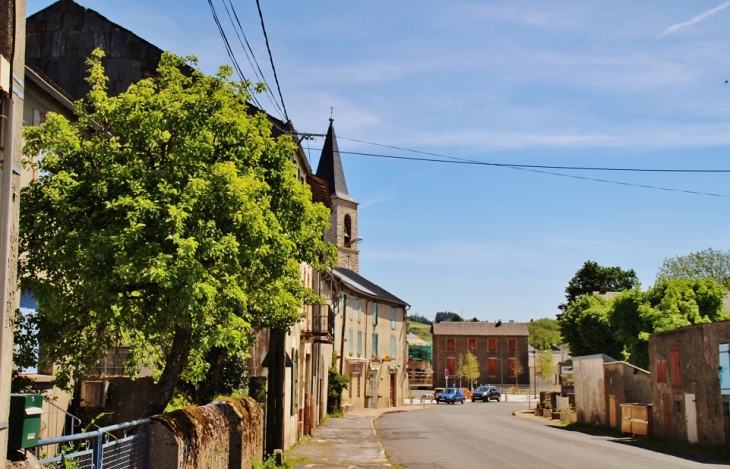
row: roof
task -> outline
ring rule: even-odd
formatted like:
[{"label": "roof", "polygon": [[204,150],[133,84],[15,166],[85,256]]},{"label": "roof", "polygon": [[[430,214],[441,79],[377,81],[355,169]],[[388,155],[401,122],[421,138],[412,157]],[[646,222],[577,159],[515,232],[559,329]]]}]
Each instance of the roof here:
[{"label": "roof", "polygon": [[370,298],[382,300],[388,303],[403,306],[409,306],[409,304],[394,295],[351,270],[346,268],[336,268],[331,271],[334,277],[348,288]]},{"label": "roof", "polygon": [[572,357],[573,362],[578,361],[596,359],[601,359],[605,362],[613,362],[618,361],[604,354],[592,354],[594,355],[589,355],[576,357]]},{"label": "roof", "polygon": [[318,165],[316,175],[326,181],[329,187],[330,196],[353,202],[356,202],[349,194],[347,187],[337,141],[333,125],[334,119],[330,119],[330,123]]},{"label": "roof", "polygon": [[409,332],[407,335],[406,339],[409,346],[427,346],[432,345],[420,338],[414,334]]},{"label": "roof", "polygon": [[441,322],[437,323],[433,322],[432,327],[433,335],[457,335],[480,336],[528,336],[528,330],[527,323],[502,323],[498,327],[496,322]]}]

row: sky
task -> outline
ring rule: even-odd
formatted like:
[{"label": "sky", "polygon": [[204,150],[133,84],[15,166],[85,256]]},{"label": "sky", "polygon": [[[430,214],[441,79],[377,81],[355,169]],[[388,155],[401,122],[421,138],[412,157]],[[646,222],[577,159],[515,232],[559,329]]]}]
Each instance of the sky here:
[{"label": "sky", "polygon": [[[332,113],[350,194],[359,202],[360,273],[410,304],[409,313],[433,317],[437,311],[454,311],[469,319],[526,321],[556,315],[568,281],[586,260],[636,271],[644,289],[652,285],[664,259],[708,248],[730,250],[730,173],[639,173],[561,170],[544,171],[624,183],[616,184],[511,168],[398,160],[343,153],[354,152],[413,157],[427,156],[353,141],[357,140],[483,162],[532,165],[672,169],[730,169],[730,2],[669,0],[657,2],[571,0],[495,2],[435,1],[260,0],[287,115],[300,132],[325,133]],[[201,69],[213,74],[219,65],[230,63],[207,2],[200,0],[125,1],[77,0],[166,51],[199,57]],[[231,0],[269,86],[276,89],[254,0]],[[225,14],[222,0],[213,0],[245,76],[255,78]],[[316,169],[323,138],[302,142]],[[29,15],[54,2],[47,0],[26,0]],[[720,195],[715,196],[637,187],[625,183]],[[278,111],[262,96],[259,102],[274,116]]]}]

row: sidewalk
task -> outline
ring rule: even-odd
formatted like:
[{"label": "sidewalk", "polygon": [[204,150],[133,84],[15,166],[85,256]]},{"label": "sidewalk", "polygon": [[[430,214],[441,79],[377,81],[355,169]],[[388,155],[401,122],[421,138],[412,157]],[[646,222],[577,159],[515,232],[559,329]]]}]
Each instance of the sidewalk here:
[{"label": "sidewalk", "polygon": [[359,409],[348,412],[343,418],[329,418],[321,426],[314,430],[314,436],[310,439],[302,439],[300,443],[287,453],[290,458],[302,460],[296,464],[296,468],[336,469],[347,468],[353,469],[380,468],[390,465],[381,446],[376,437],[375,420],[382,414],[393,412],[404,412],[421,410],[425,407],[418,405],[405,405],[407,406],[375,409]]}]

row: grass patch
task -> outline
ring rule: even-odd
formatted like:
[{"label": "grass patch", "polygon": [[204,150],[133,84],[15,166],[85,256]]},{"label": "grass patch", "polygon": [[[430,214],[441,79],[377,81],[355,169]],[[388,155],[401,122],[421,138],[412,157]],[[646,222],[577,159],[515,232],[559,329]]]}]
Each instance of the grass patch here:
[{"label": "grass patch", "polygon": [[431,326],[426,324],[415,322],[408,321],[408,325],[410,329],[410,332],[428,343],[432,343],[432,337],[430,331]]}]

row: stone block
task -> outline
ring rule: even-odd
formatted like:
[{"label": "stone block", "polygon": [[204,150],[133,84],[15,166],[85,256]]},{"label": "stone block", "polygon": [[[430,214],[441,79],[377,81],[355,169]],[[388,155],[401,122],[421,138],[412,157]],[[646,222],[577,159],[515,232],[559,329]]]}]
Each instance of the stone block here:
[{"label": "stone block", "polygon": [[45,12],[43,16],[44,22],[44,31],[57,31],[61,29],[61,12],[50,9]]},{"label": "stone block", "polygon": [[64,12],[61,17],[61,28],[66,31],[81,31],[83,24],[83,20],[84,12],[77,9],[76,10]]},{"label": "stone block", "polygon": [[26,35],[26,60],[34,59],[40,57],[41,53],[41,34],[38,32],[28,32]]}]

